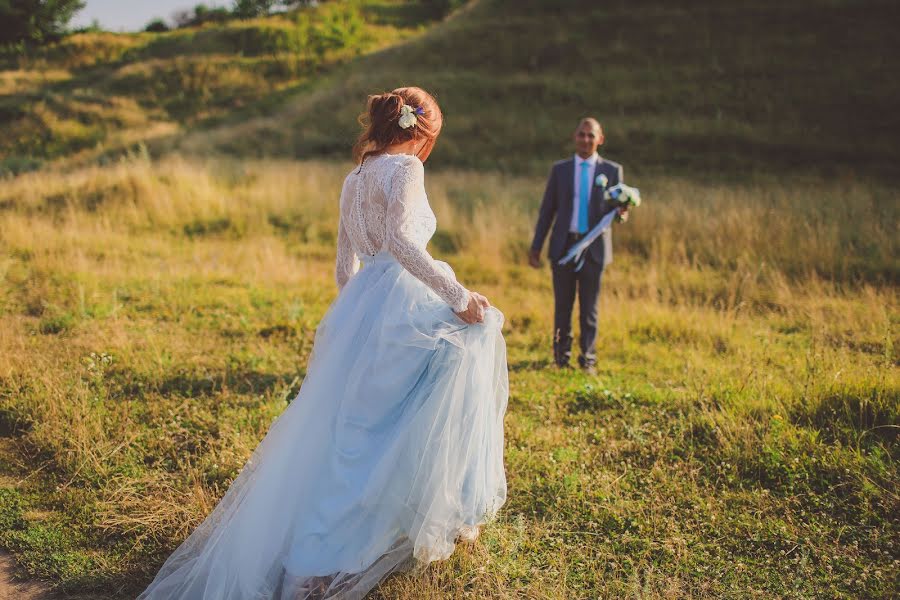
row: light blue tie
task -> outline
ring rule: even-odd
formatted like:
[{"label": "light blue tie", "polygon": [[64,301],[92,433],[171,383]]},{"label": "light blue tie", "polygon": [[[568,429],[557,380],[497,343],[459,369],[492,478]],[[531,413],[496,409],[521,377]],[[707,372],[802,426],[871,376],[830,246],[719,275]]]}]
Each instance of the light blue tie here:
[{"label": "light blue tie", "polygon": [[581,162],[581,170],[579,190],[579,205],[578,228],[578,233],[586,233],[588,229],[588,214],[590,194],[590,187],[589,172],[590,164],[586,161]]}]

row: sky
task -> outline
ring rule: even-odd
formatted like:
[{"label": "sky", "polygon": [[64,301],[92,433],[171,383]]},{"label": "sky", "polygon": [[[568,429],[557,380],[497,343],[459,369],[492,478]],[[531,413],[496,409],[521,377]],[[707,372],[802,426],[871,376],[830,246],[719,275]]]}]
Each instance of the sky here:
[{"label": "sky", "polygon": [[228,6],[232,4],[231,0],[86,0],[84,8],[74,15],[69,27],[75,28],[89,25],[96,19],[102,28],[111,31],[135,31],[142,30],[146,24],[155,18],[161,18],[172,24],[172,14],[179,10],[190,10],[197,4],[202,3],[208,6]]}]

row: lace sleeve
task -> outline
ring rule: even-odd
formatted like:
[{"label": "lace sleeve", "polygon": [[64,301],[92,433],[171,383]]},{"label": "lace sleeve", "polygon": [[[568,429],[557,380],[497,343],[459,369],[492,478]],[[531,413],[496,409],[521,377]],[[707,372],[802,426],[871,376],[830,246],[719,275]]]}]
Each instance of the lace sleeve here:
[{"label": "lace sleeve", "polygon": [[337,252],[335,270],[335,278],[340,292],[353,274],[357,272],[360,262],[358,257],[352,247],[349,236],[339,219],[338,231]]},{"label": "lace sleeve", "polygon": [[[352,275],[357,272],[360,263],[357,255],[352,246],[349,235],[344,225],[342,216],[339,216],[335,270],[335,278],[339,291],[342,289]],[[346,192],[346,183],[342,190],[341,199],[341,206],[343,206],[344,196]]]},{"label": "lace sleeve", "polygon": [[414,218],[414,209],[417,204],[426,200],[424,185],[424,169],[422,163],[417,159],[402,163],[393,175],[388,196],[385,229],[385,247],[411,274],[425,283],[457,312],[462,312],[468,307],[469,291],[458,282],[452,274],[442,269],[424,247],[418,246],[408,233]]}]

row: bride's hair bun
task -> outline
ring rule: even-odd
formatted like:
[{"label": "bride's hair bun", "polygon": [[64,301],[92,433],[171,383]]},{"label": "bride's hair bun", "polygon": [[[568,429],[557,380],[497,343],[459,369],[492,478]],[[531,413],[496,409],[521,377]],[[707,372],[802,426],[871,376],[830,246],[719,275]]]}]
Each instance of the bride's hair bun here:
[{"label": "bride's hair bun", "polygon": [[403,98],[398,94],[391,92],[370,96],[370,104],[368,110],[371,115],[377,115],[381,118],[390,119],[393,114],[399,115],[403,102]]},{"label": "bride's hair bun", "polygon": [[[389,92],[369,96],[366,111],[359,116],[359,122],[364,128],[354,147],[354,159],[360,163],[366,155],[380,152],[389,146],[411,140],[424,138],[428,140],[419,154],[423,161],[427,158],[442,127],[442,114],[436,101],[429,93],[419,87],[402,87]],[[400,123],[403,105],[409,105],[416,113],[415,125],[402,127]]]}]

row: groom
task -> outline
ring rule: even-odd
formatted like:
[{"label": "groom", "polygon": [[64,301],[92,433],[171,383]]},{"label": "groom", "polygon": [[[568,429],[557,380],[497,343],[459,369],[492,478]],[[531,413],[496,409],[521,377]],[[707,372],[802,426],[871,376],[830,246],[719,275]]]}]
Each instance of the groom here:
[{"label": "groom", "polygon": [[[598,156],[597,149],[604,141],[602,127],[596,119],[588,117],[581,120],[574,134],[576,156],[555,163],[551,170],[541,205],[529,256],[530,266],[540,268],[540,252],[545,238],[550,231],[548,254],[551,265],[555,304],[553,348],[555,363],[558,367],[566,367],[569,363],[572,343],[571,328],[572,312],[577,289],[579,301],[580,329],[580,352],[578,363],[588,374],[594,374],[596,360],[595,343],[597,335],[597,303],[603,269],[612,261],[611,231],[607,230],[586,249],[584,263],[579,271],[575,270],[576,260],[561,266],[556,262],[614,207],[604,200],[604,189],[622,182],[623,172],[621,165]],[[616,208],[624,221],[627,216],[627,206]]]}]

